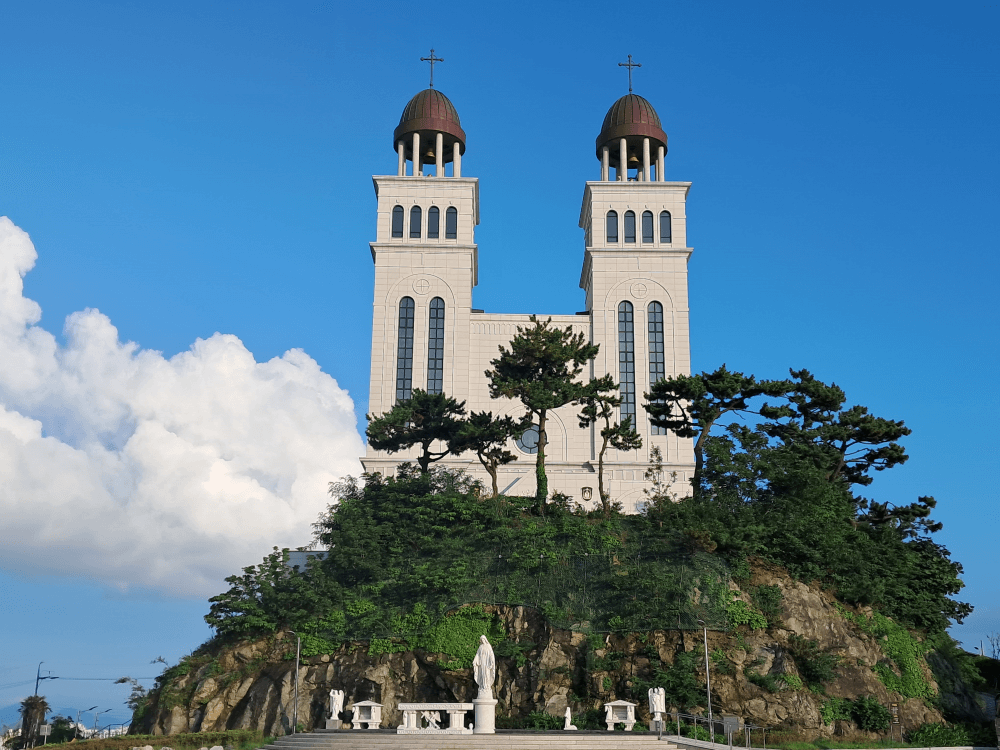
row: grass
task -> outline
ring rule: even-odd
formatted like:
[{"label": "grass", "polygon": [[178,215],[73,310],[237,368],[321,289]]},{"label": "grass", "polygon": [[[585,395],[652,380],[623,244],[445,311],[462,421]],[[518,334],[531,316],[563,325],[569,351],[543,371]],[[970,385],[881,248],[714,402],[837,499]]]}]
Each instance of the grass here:
[{"label": "grass", "polygon": [[170,735],[125,735],[103,739],[81,740],[71,743],[50,744],[45,747],[56,750],[129,750],[133,747],[151,746],[158,750],[163,747],[168,747],[174,750],[198,750],[203,747],[230,746],[235,750],[255,750],[273,742],[274,737],[264,737],[261,732],[254,730],[229,730],[220,732],[189,733]]}]

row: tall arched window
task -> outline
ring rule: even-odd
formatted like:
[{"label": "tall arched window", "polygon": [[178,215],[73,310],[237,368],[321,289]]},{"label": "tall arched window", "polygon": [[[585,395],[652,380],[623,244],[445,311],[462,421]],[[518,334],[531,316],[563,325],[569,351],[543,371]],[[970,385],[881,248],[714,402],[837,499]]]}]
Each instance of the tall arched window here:
[{"label": "tall arched window", "polygon": [[654,229],[653,214],[649,210],[642,213],[642,242],[645,243],[650,244],[654,242]]},{"label": "tall arched window", "polygon": [[446,212],[446,239],[457,239],[457,221],[458,215],[457,208],[453,207],[449,207]]},{"label": "tall arched window", "polygon": [[616,211],[612,210],[607,212],[606,221],[606,243],[618,243],[618,215]]},{"label": "tall arched window", "polygon": [[428,365],[428,371],[427,392],[433,394],[441,394],[443,387],[444,331],[445,302],[440,297],[436,297],[431,300],[429,310]]},{"label": "tall arched window", "polygon": [[632,211],[627,211],[624,215],[624,243],[636,243],[636,228],[635,213]]},{"label": "tall arched window", "polygon": [[430,239],[439,239],[439,209],[435,206],[430,206],[428,213],[428,228],[427,237]]},{"label": "tall arched window", "polygon": [[671,215],[669,211],[662,211],[659,216],[660,220],[660,243],[672,243]]},{"label": "tall arched window", "polygon": [[405,297],[400,300],[399,307],[399,314],[396,377],[396,402],[408,400],[411,396],[412,384],[414,325],[414,300],[409,297]]},{"label": "tall arched window", "polygon": [[412,206],[410,213],[410,217],[409,238],[421,238],[422,211],[420,206]]},{"label": "tall arched window", "polygon": [[394,238],[403,238],[404,218],[404,208],[400,205],[395,205],[392,212],[391,236]]},{"label": "tall arched window", "polygon": [[621,415],[621,420],[631,417],[633,428],[635,425],[635,373],[634,350],[634,312],[632,304],[627,301],[622,301],[618,307],[619,372],[620,379]]},{"label": "tall arched window", "polygon": [[[655,301],[649,303],[647,311],[648,315],[649,382],[650,387],[658,381],[665,378],[664,329],[664,320],[663,307],[661,303]],[[652,426],[652,435],[665,435],[667,429],[660,427]]]}]

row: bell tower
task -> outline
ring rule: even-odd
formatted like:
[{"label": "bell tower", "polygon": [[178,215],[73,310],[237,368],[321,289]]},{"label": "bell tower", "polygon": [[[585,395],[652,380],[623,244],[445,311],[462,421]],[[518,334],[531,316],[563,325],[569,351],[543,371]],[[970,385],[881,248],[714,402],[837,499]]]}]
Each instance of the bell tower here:
[{"label": "bell tower", "polygon": [[[417,388],[466,400],[469,395],[470,319],[473,287],[478,283],[478,256],[474,233],[479,221],[478,179],[462,176],[462,161],[467,139],[454,104],[442,93],[432,87],[417,93],[407,104],[392,137],[397,160],[396,175],[373,176],[377,202],[376,240],[370,244],[375,273],[369,413],[384,413]],[[366,470],[392,474],[397,464],[414,456],[407,454],[386,455],[369,448],[362,462]]]},{"label": "bell tower", "polygon": [[651,426],[642,406],[643,394],[660,378],[690,372],[689,320],[687,266],[692,249],[687,247],[685,203],[691,183],[665,180],[667,138],[656,111],[647,100],[631,91],[631,68],[638,66],[628,58],[630,92],[610,106],[596,141],[596,155],[601,164],[600,180],[586,182],[579,224],[585,235],[584,259],[580,285],[586,294],[586,307],[591,316],[592,340],[600,345],[594,376],[610,374],[620,383],[621,418],[630,417],[647,447],[659,446],[666,471],[686,480],[693,467],[691,443]]}]

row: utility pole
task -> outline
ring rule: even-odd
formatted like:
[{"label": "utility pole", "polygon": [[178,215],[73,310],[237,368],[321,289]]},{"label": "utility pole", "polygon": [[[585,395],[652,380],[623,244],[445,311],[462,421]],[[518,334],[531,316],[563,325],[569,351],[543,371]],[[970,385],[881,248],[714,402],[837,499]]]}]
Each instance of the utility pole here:
[{"label": "utility pole", "polygon": [[36,672],[36,682],[34,694],[37,698],[38,692],[39,683],[41,680],[54,679],[58,679],[58,677],[49,675],[45,676],[44,677],[40,675],[40,667],[45,662],[39,662],[38,668]]}]

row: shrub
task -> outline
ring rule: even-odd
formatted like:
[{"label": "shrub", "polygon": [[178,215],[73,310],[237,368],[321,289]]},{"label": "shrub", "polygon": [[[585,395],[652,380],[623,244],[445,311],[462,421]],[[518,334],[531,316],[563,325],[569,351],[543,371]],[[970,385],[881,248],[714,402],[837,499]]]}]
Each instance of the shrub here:
[{"label": "shrub", "polygon": [[751,592],[751,599],[753,603],[760,611],[766,619],[769,627],[774,627],[780,625],[782,612],[781,605],[783,598],[780,588],[776,585],[761,585],[754,588]]},{"label": "shrub", "polygon": [[940,723],[927,723],[908,733],[907,738],[910,744],[925,747],[969,746],[971,743],[970,737],[963,726],[952,726]]},{"label": "shrub", "polygon": [[824,723],[828,725],[838,720],[850,720],[851,702],[849,699],[833,698],[822,704],[820,711]]},{"label": "shrub", "polygon": [[840,662],[840,658],[836,655],[821,651],[816,640],[808,640],[794,633],[789,640],[788,650],[795,662],[803,681],[811,687],[819,687],[835,678],[838,674],[836,668]]},{"label": "shrub", "polygon": [[864,696],[853,701],[851,708],[851,717],[860,729],[867,731],[885,731],[889,728],[891,717],[888,709],[875,698],[870,696]]}]

